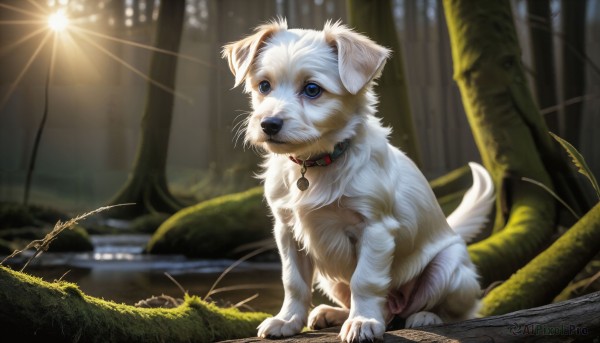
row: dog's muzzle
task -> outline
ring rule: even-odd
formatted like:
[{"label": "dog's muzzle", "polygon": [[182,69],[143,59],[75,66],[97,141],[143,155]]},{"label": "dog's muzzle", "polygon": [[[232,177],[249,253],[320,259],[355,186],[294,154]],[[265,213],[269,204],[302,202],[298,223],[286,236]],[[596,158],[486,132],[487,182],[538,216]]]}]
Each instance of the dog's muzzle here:
[{"label": "dog's muzzle", "polygon": [[270,136],[276,135],[281,129],[283,125],[283,121],[281,118],[275,117],[266,117],[261,120],[261,126],[264,133]]}]

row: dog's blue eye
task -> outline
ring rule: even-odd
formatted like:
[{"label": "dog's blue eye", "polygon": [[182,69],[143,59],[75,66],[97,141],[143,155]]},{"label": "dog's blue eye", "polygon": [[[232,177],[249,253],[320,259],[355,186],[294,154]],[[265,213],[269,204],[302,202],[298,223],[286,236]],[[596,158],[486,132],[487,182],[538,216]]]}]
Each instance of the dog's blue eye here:
[{"label": "dog's blue eye", "polygon": [[313,99],[318,97],[322,92],[322,88],[318,85],[314,83],[309,83],[307,84],[306,84],[303,90],[303,94],[309,98]]},{"label": "dog's blue eye", "polygon": [[260,93],[265,95],[269,93],[271,90],[271,86],[269,82],[267,81],[261,81],[258,86]]}]

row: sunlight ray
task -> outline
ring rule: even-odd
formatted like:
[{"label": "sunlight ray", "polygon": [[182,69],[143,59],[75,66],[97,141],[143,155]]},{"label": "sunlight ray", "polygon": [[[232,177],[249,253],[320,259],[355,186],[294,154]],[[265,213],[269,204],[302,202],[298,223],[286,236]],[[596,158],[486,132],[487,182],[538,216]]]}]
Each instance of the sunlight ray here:
[{"label": "sunlight ray", "polygon": [[81,47],[79,42],[72,36],[71,32],[68,31],[61,35],[60,44],[58,48],[59,53],[61,53],[60,60],[62,65],[70,65],[77,66],[77,75],[83,77],[87,77],[91,76],[101,80],[103,73],[99,71],[97,66],[92,61],[85,50]]},{"label": "sunlight ray", "polygon": [[121,64],[128,69],[157,87],[176,96],[181,98],[190,103],[194,103],[192,99],[177,91],[159,82],[152,79],[143,72],[134,67],[128,63],[94,41],[81,32],[73,31],[77,35],[98,49],[105,54]]},{"label": "sunlight ray", "polygon": [[45,36],[40,43],[19,74],[15,80],[10,86],[8,91],[5,95],[0,102],[0,110],[4,107],[8,101],[8,100],[33,62],[39,54],[42,49],[46,44],[51,35],[51,32],[47,32]]},{"label": "sunlight ray", "polygon": [[44,21],[38,20],[8,20],[6,21],[0,21],[0,25],[37,25],[44,24]]},{"label": "sunlight ray", "polygon": [[41,12],[47,14],[49,13],[49,10],[46,8],[37,3],[36,1],[32,0],[27,0],[27,2],[31,4],[31,5],[35,7]]},{"label": "sunlight ray", "polygon": [[73,29],[81,31],[84,33],[92,35],[101,38],[121,43],[123,44],[141,48],[165,54],[170,55],[203,65],[210,68],[215,68],[215,66],[210,63],[188,55],[173,52],[173,51],[158,48],[148,45],[128,40],[118,38],[100,33],[80,27],[73,27]]},{"label": "sunlight ray", "polygon": [[40,18],[41,20],[45,20],[46,19],[46,15],[33,12],[17,7],[1,3],[0,4],[0,8],[4,8],[17,12],[24,14],[26,14],[30,16]]},{"label": "sunlight ray", "polygon": [[54,37],[52,47],[50,63],[49,68],[49,72],[48,70],[50,81],[53,77],[55,68],[55,63],[57,51],[58,40],[56,36],[56,32]]},{"label": "sunlight ray", "polygon": [[47,28],[46,27],[42,27],[32,32],[27,35],[22,37],[18,40],[14,42],[2,47],[0,50],[0,56],[1,56],[7,53],[18,46],[19,45],[24,43],[30,39],[34,37],[47,30]]}]

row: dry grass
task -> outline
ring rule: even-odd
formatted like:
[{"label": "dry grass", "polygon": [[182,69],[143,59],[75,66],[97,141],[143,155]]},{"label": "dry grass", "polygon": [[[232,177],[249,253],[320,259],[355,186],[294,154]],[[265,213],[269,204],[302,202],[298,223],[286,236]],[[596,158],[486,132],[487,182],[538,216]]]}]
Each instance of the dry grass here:
[{"label": "dry grass", "polygon": [[88,217],[115,207],[121,206],[134,205],[132,204],[118,204],[120,205],[107,206],[82,214],[65,222],[59,221],[55,224],[53,228],[44,238],[30,242],[26,247],[20,250],[16,250],[10,255],[3,259],[0,263],[1,266],[8,260],[16,256],[29,249],[36,249],[35,253],[30,257],[20,271],[23,272],[30,262],[38,256],[47,251],[51,243],[65,230],[73,227],[78,224],[78,222]]}]

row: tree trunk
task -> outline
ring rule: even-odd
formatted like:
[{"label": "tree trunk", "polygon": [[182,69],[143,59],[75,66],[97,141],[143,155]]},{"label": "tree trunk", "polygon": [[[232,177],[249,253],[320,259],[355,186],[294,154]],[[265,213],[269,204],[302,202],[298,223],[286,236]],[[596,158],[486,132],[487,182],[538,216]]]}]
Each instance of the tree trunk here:
[{"label": "tree trunk", "polygon": [[539,125],[539,131],[547,131],[540,115],[522,113],[512,99],[513,87],[528,94],[522,67],[520,63],[520,52],[510,6],[507,0],[488,2],[468,0],[445,0],[444,7],[450,35],[454,68],[454,77],[459,86],[466,113],[484,164],[492,176],[498,197],[495,230],[500,231],[484,241],[471,245],[469,251],[485,285],[498,280],[503,280],[536,255],[547,241],[553,230],[555,219],[555,201],[547,192],[536,186],[525,184],[519,178],[526,176],[552,188],[552,182],[542,162],[530,124]]},{"label": "tree trunk", "polygon": [[[534,72],[534,81],[536,98],[540,109],[545,109],[556,105],[558,98],[556,92],[556,84],[555,79],[552,26],[550,11],[550,4],[549,0],[527,0],[528,16],[532,55],[532,65]],[[563,133],[559,128],[558,111],[554,111],[545,115],[544,118],[550,131],[561,134]]]},{"label": "tree trunk", "polygon": [[390,0],[375,1],[353,0],[347,0],[348,23],[358,31],[366,34],[380,44],[392,49],[393,55],[386,65],[376,87],[376,92],[379,97],[379,112],[385,123],[393,127],[393,132],[390,138],[392,144],[402,149],[417,165],[421,165],[421,161],[414,127],[407,86],[407,77],[404,71],[403,56],[397,33],[393,15],[393,8]]},{"label": "tree trunk", "polygon": [[[174,98],[174,93],[165,89],[174,89],[177,66],[177,57],[159,52],[153,52],[151,60],[149,78],[165,87],[160,87],[153,82],[149,82],[146,103],[145,113],[142,119],[139,145],[132,172],[126,184],[111,202],[111,204],[128,203],[136,203],[136,205],[121,208],[116,215],[121,216],[137,215],[149,212],[164,212],[173,213],[183,206],[171,195],[168,189],[166,177],[166,164],[173,110]],[[185,5],[185,0],[175,0],[160,2],[155,48],[176,52],[178,51],[182,33]]]},{"label": "tree trunk", "polygon": [[[407,329],[387,332],[384,336],[383,343],[436,342],[529,342],[593,342],[600,334],[600,317],[597,312],[600,305],[600,293],[595,293],[580,298],[532,309],[524,310],[504,315],[435,326],[430,326],[414,329]],[[285,339],[275,341],[279,343],[339,343],[338,333],[340,328],[331,328],[324,330],[305,333]],[[245,338],[226,342],[231,343],[274,342],[271,340],[265,340],[257,338]]]},{"label": "tree trunk", "polygon": [[574,179],[567,161],[558,151],[528,89],[520,59],[520,52],[509,1],[445,0],[444,7],[450,35],[454,68],[454,77],[459,86],[466,113],[484,164],[491,173],[497,193],[495,231],[494,235],[469,247],[471,257],[478,268],[483,286],[506,278],[533,258],[547,243],[556,225],[556,202],[548,192],[537,186],[522,181],[522,177],[533,179],[552,189],[556,186],[557,193],[580,212],[588,207],[583,198],[574,196],[579,188]]},{"label": "tree trunk", "polygon": [[49,283],[23,273],[16,272],[4,267],[0,268],[0,327],[4,328],[3,333],[7,339],[19,337],[19,341],[66,342],[207,342],[255,335],[257,325],[269,315],[262,313],[244,313],[234,309],[222,309],[201,300],[197,297],[186,296],[185,302],[178,307],[169,309],[159,308],[140,308],[106,301],[83,294],[76,285],[65,282],[57,282]]},{"label": "tree trunk", "polygon": [[[562,103],[568,100],[583,96],[585,84],[585,69],[586,63],[583,57],[585,53],[585,20],[586,1],[561,0],[562,20],[561,24],[563,36],[562,55],[562,70],[563,96]],[[579,147],[579,141],[582,118],[582,112],[583,104],[581,100],[568,105],[564,107],[565,119],[565,127],[564,138],[576,147]]]}]

